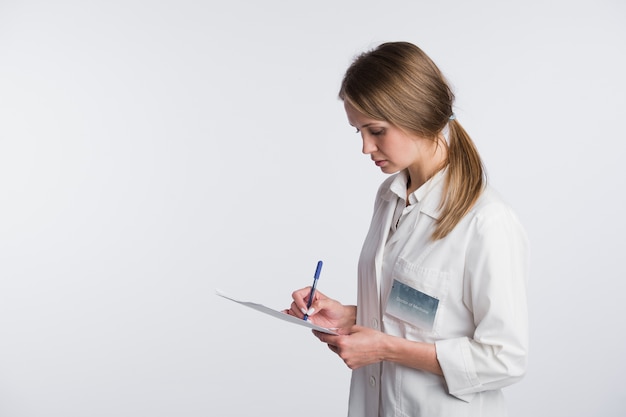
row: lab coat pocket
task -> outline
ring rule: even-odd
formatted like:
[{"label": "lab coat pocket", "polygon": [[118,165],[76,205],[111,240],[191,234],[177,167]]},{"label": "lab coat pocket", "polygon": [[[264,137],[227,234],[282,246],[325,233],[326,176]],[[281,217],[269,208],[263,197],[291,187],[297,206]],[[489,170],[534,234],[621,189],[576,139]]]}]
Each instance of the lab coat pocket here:
[{"label": "lab coat pocket", "polygon": [[429,334],[435,336],[439,334],[439,324],[445,314],[449,279],[448,272],[426,268],[399,258],[392,275],[393,281],[386,300],[385,311],[386,328],[397,327],[402,336],[421,335]]}]

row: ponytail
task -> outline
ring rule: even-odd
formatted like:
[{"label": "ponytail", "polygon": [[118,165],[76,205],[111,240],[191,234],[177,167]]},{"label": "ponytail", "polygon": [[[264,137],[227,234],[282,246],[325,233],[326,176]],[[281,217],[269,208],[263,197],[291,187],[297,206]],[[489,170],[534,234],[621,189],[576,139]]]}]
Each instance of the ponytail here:
[{"label": "ponytail", "polygon": [[447,175],[444,196],[441,202],[441,215],[432,236],[433,240],[444,238],[470,210],[477,200],[484,188],[486,181],[484,169],[480,156],[472,140],[465,130],[457,120],[453,119],[448,122],[449,134]]}]

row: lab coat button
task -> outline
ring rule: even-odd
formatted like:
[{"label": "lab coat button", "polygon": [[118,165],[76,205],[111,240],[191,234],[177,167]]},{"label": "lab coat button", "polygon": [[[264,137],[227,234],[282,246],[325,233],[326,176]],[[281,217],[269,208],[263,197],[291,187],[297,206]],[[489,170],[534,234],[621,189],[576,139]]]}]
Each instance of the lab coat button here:
[{"label": "lab coat button", "polygon": [[376,386],[376,380],[374,376],[370,376],[370,381],[369,381],[371,386],[374,387]]},{"label": "lab coat button", "polygon": [[375,317],[373,320],[372,318],[372,328],[377,329],[378,329],[378,325],[379,325],[378,321]]}]

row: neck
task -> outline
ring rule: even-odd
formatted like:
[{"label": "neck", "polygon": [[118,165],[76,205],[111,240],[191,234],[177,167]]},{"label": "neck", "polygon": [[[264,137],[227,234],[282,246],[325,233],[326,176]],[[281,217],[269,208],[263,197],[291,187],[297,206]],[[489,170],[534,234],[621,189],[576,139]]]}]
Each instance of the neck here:
[{"label": "neck", "polygon": [[432,157],[421,163],[408,167],[407,195],[410,194],[419,188],[443,168],[445,167],[447,160],[447,149],[445,145],[439,144],[435,148]]}]

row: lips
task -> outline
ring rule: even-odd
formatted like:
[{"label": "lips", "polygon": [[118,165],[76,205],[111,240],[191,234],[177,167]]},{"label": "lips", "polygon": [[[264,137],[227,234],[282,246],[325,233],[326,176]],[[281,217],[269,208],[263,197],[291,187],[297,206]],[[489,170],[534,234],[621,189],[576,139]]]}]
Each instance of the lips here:
[{"label": "lips", "polygon": [[386,162],[386,160],[374,160],[375,165],[379,167],[385,164]]}]

